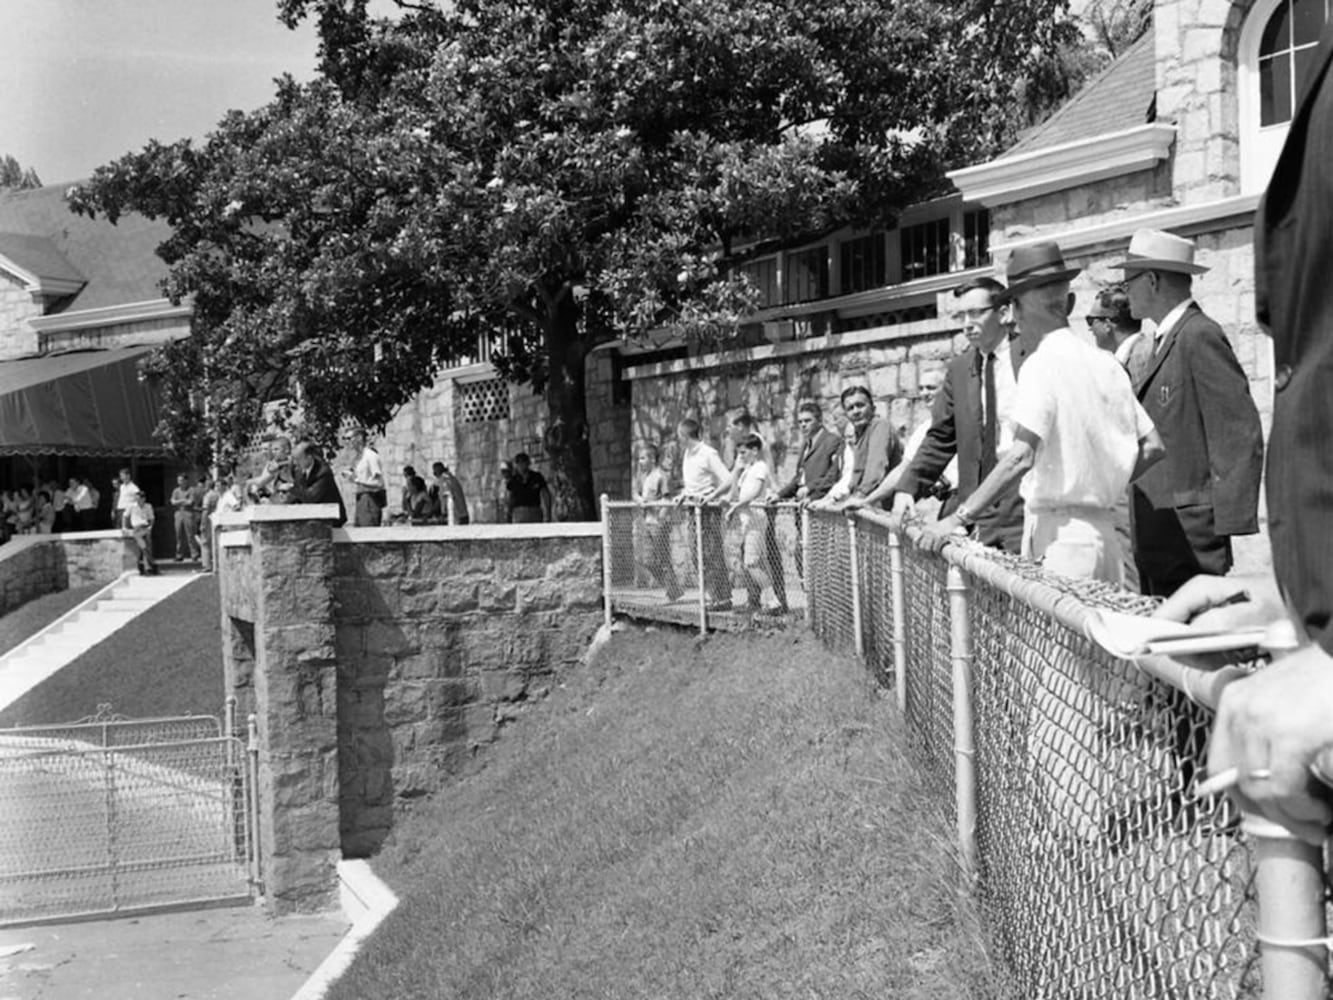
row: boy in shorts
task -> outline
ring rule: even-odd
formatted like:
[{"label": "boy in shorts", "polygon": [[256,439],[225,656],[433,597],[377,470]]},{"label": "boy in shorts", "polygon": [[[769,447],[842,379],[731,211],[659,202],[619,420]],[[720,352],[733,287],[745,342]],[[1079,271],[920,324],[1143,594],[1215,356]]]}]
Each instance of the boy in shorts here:
[{"label": "boy in shorts", "polygon": [[765,538],[769,515],[766,510],[754,505],[766,502],[772,487],[772,475],[768,465],[761,457],[764,441],[757,435],[751,434],[738,442],[737,460],[739,471],[733,482],[730,504],[726,512],[726,520],[738,519],[742,537],[742,560],[746,574],[760,593],[761,610],[757,613],[766,616],[781,616],[784,612],[775,592],[766,557]]}]

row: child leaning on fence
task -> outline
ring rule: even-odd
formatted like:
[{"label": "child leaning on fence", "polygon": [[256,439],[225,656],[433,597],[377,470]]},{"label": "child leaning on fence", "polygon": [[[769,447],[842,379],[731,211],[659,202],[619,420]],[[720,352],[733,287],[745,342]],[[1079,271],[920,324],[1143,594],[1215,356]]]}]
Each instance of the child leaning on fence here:
[{"label": "child leaning on fence", "polygon": [[742,560],[746,574],[760,592],[761,615],[781,615],[783,610],[775,591],[772,578],[769,572],[765,540],[769,514],[765,509],[754,505],[766,502],[772,487],[772,476],[768,464],[760,458],[764,445],[760,436],[752,434],[738,442],[737,461],[739,472],[734,479],[726,519],[729,523],[735,517],[739,522],[742,540]]},{"label": "child leaning on fence", "polygon": [[[669,508],[645,505],[643,515],[643,546],[638,557],[642,566],[665,590],[668,601],[674,601],[682,595],[671,558]],[[660,452],[655,446],[647,445],[639,451],[633,498],[640,505],[655,504],[669,499],[669,486],[667,477],[660,465]]]}]

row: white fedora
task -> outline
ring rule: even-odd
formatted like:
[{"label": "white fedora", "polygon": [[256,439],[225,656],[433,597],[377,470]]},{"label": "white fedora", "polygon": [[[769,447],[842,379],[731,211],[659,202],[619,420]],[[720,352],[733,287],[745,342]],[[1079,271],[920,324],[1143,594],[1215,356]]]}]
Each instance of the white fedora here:
[{"label": "white fedora", "polygon": [[1191,274],[1202,274],[1210,269],[1194,263],[1195,245],[1193,241],[1160,230],[1142,229],[1134,233],[1129,246],[1126,258],[1121,262],[1109,265],[1111,268],[1129,271],[1155,270]]}]

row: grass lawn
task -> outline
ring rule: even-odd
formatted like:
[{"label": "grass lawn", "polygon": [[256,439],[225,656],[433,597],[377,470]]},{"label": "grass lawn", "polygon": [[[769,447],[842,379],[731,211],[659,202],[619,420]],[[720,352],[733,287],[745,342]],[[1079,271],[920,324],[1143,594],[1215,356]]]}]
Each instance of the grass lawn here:
[{"label": "grass lawn", "polygon": [[0,655],[11,650],[102,589],[100,585],[91,585],[48,594],[30,601],[0,618]]},{"label": "grass lawn", "polygon": [[919,998],[1008,996],[985,955],[978,916],[961,894],[950,829],[933,792],[906,761],[892,700],[873,689],[861,665],[829,654],[807,633],[718,636],[701,645],[684,632],[646,629],[618,633],[590,666],[569,673],[551,697],[505,732],[484,769],[413,808],[373,866],[403,899],[330,994],[330,1000],[624,998],[628,1000],[707,998]]},{"label": "grass lawn", "polygon": [[218,584],[216,575],[203,575],[162,601],[0,712],[0,727],[70,722],[95,713],[100,703],[110,703],[115,712],[134,718],[189,714],[222,715],[224,698]]}]

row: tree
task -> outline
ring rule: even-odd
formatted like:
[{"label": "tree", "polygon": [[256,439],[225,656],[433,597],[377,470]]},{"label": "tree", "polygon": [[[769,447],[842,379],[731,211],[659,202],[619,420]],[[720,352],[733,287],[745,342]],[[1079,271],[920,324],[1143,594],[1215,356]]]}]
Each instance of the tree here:
[{"label": "tree", "polygon": [[777,0],[460,0],[440,9],[401,1],[398,20],[369,18],[365,0],[281,0],[279,14],[288,25],[317,17],[321,40],[319,78],[306,85],[284,79],[267,108],[228,115],[202,143],[155,144],[101,168],[71,199],[74,210],[116,217],[129,209],[169,221],[173,234],[159,251],[170,265],[167,295],[195,297],[192,336],[163,355],[158,367],[168,381],[188,385],[168,408],[169,436],[198,432],[201,407],[223,441],[243,442],[253,431],[264,401],[295,394],[308,420],[326,432],[346,415],[378,428],[448,360],[473,352],[479,333],[507,332],[502,371],[545,392],[550,423],[564,426],[567,446],[552,455],[558,509],[567,517],[590,517],[594,509],[584,419],[584,359],[596,343],[667,326],[694,337],[730,335],[756,299],[737,269],[756,236],[781,240],[892,220],[902,205],[941,188],[943,170],[992,155],[1013,136],[1057,49],[1075,35],[1063,0],[790,3]]},{"label": "tree", "polygon": [[1154,0],[1093,0],[1084,13],[1084,17],[1096,41],[1115,59],[1141,38],[1151,26]]},{"label": "tree", "polygon": [[40,179],[33,168],[23,169],[15,157],[7,154],[0,159],[0,189],[14,189],[18,190],[38,188],[42,186]]}]

